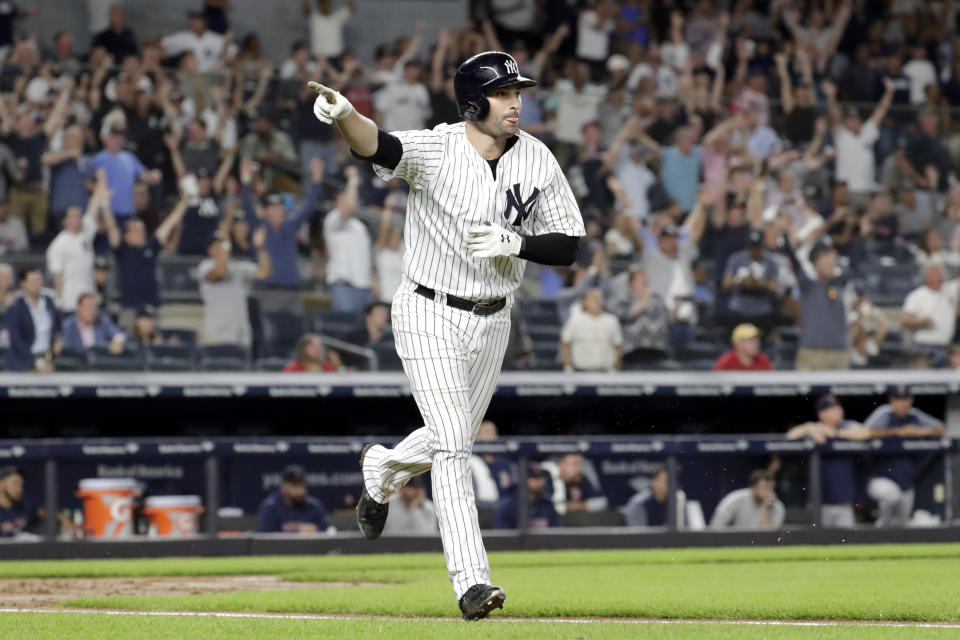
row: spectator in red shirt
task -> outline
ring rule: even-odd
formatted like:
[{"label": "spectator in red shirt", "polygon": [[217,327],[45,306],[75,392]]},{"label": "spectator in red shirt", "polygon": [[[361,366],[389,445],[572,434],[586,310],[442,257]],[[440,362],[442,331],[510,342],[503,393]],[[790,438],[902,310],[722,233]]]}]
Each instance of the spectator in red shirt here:
[{"label": "spectator in red shirt", "polygon": [[335,372],[341,368],[341,362],[338,354],[325,348],[320,336],[308,333],[302,336],[296,344],[294,358],[291,362],[284,366],[283,372]]},{"label": "spectator in red shirt", "polygon": [[760,352],[759,329],[753,324],[745,323],[737,326],[732,333],[733,348],[720,356],[714,366],[713,371],[760,371],[773,370],[772,363],[766,355]]}]

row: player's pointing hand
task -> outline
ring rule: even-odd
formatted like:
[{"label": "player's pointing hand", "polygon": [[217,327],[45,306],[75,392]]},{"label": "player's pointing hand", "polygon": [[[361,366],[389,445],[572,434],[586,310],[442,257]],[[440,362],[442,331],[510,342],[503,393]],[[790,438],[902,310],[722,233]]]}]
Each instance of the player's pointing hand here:
[{"label": "player's pointing hand", "polygon": [[507,228],[489,225],[475,226],[467,230],[466,241],[470,255],[474,258],[490,258],[500,256],[517,256],[522,248],[522,241],[519,235]]},{"label": "player's pointing hand", "polygon": [[311,81],[306,84],[307,86],[318,93],[317,97],[314,104],[314,113],[318,120],[327,124],[331,124],[335,120],[341,120],[349,116],[355,110],[350,102],[338,92],[331,89],[317,82]]}]

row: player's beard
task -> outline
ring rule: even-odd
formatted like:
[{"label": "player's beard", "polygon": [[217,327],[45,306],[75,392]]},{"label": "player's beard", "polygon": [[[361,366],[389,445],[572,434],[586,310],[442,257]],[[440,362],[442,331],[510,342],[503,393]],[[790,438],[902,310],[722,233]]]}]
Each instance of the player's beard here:
[{"label": "player's beard", "polygon": [[493,118],[489,118],[485,121],[476,123],[481,132],[488,136],[497,139],[501,139],[508,138],[516,134],[520,127],[510,127],[502,117],[495,123]]},{"label": "player's beard", "polygon": [[479,130],[486,135],[496,139],[503,139],[508,138],[516,134],[519,130],[519,122],[516,126],[512,126],[505,120],[509,116],[515,116],[519,121],[520,111],[513,112],[511,109],[496,116],[491,112],[483,121],[475,122]]}]

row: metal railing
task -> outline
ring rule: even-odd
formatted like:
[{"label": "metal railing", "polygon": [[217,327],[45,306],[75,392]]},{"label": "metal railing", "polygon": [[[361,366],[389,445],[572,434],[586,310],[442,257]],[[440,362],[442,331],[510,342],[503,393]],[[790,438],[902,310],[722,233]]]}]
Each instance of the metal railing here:
[{"label": "metal railing", "polygon": [[[474,453],[505,456],[516,462],[517,470],[518,534],[529,533],[529,506],[525,480],[530,463],[550,457],[571,453],[593,456],[656,458],[666,467],[668,479],[666,529],[677,531],[677,489],[681,488],[680,463],[710,458],[774,455],[808,459],[807,493],[811,527],[820,526],[822,505],[821,458],[825,453],[832,456],[893,455],[942,455],[944,459],[944,522],[949,526],[959,514],[954,486],[960,460],[960,438],[889,439],[861,442],[831,441],[819,446],[811,440],[788,440],[781,435],[735,435],[731,436],[629,436],[584,438],[568,437],[510,438],[474,444]],[[366,443],[362,438],[191,438],[0,441],[0,456],[15,458],[18,463],[43,461],[44,503],[47,514],[58,514],[61,502],[58,493],[59,464],[70,461],[114,461],[120,459],[125,463],[161,458],[166,462],[176,460],[203,466],[207,538],[217,538],[219,533],[218,511],[223,493],[221,467],[225,462],[240,462],[245,470],[255,456],[275,459],[277,465],[287,464],[291,459],[316,459],[318,468],[329,468],[320,462],[328,455],[358,454]],[[50,541],[57,540],[56,517],[47,517],[43,534]],[[398,438],[386,438],[378,441],[392,445]]]}]

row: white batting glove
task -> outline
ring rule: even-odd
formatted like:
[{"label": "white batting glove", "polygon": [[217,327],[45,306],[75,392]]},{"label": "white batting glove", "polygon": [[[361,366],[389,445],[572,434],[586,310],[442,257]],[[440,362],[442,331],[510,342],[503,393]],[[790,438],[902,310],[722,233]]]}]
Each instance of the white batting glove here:
[{"label": "white batting glove", "polygon": [[469,229],[466,236],[466,241],[470,255],[474,258],[490,258],[500,256],[517,256],[522,248],[522,241],[519,235],[507,228],[487,224],[483,226],[474,226]]},{"label": "white batting glove", "polygon": [[329,88],[317,82],[310,81],[307,86],[319,93],[314,104],[314,113],[317,119],[326,124],[331,124],[335,120],[341,120],[349,116],[354,110],[353,105],[344,97],[340,93]]}]

